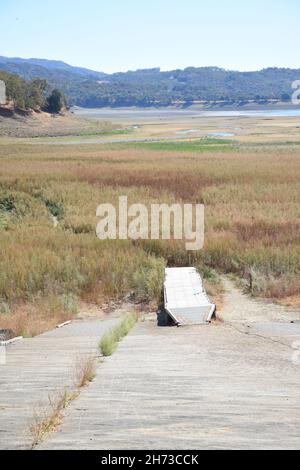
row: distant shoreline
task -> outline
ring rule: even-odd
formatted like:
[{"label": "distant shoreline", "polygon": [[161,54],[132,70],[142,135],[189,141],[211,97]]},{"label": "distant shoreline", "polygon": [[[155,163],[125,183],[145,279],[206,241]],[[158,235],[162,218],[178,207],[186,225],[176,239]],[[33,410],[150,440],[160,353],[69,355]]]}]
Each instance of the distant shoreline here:
[{"label": "distant shoreline", "polygon": [[270,103],[267,105],[258,105],[250,102],[244,106],[218,106],[215,101],[214,105],[206,106],[195,104],[188,107],[173,106],[165,107],[114,107],[92,108],[85,108],[75,107],[71,108],[71,112],[76,116],[89,119],[108,119],[120,117],[121,118],[156,117],[160,116],[164,118],[184,115],[192,117],[210,117],[227,117],[257,117],[289,117],[300,116],[300,106],[296,106],[291,103]]},{"label": "distant shoreline", "polygon": [[237,111],[248,110],[258,111],[267,109],[271,110],[284,109],[300,109],[300,104],[297,106],[293,105],[291,101],[265,100],[260,102],[252,100],[247,101],[197,101],[190,104],[183,102],[175,102],[168,106],[160,106],[159,104],[150,106],[114,106],[92,107],[87,107],[73,106],[71,111],[77,112],[82,110],[86,111],[101,110],[126,110],[130,111],[139,110],[188,110],[202,111],[211,110],[228,111],[233,110]]}]

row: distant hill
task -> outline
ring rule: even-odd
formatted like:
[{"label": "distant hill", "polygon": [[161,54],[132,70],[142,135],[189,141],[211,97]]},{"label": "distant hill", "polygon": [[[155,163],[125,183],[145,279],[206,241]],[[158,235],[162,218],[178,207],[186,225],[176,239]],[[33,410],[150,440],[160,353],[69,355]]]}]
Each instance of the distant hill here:
[{"label": "distant hill", "polygon": [[[59,74],[59,73],[64,72],[69,72],[70,74],[79,75],[85,78],[90,78],[101,79],[107,75],[103,73],[79,67],[75,67],[61,61],[41,59],[37,59],[7,58],[0,55],[0,67],[5,70],[9,72],[15,71],[19,70],[19,74],[22,75],[22,73],[27,74],[27,77],[22,77],[28,79],[35,78],[39,72],[40,73],[49,74],[49,78],[52,77],[52,72]],[[43,78],[48,78],[44,76]]]},{"label": "distant hill", "polygon": [[186,106],[198,101],[220,101],[224,103],[242,105],[250,99],[261,103],[269,100],[289,101],[292,93],[292,81],[300,79],[300,69],[290,69],[270,68],[259,71],[247,72],[228,71],[217,67],[187,68],[183,70],[176,70],[165,72],[158,68],[146,70],[140,70],[123,73],[107,74],[78,67],[74,67],[59,61],[51,61],[43,59],[25,59],[0,57],[0,69],[18,75],[27,80],[37,77],[46,78],[52,87],[56,87],[62,90],[69,100],[69,104],[87,107],[122,106],[168,106],[174,104]]}]

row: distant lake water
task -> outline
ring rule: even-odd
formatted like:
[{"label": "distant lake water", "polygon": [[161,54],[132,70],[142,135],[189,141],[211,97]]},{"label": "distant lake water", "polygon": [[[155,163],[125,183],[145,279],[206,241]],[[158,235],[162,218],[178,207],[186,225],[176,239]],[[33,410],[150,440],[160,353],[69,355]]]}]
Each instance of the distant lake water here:
[{"label": "distant lake water", "polygon": [[300,116],[300,107],[290,107],[292,108],[280,109],[271,109],[247,110],[199,110],[191,108],[192,109],[172,109],[164,108],[160,109],[122,108],[115,109],[111,108],[87,109],[81,108],[74,108],[73,110],[75,114],[85,118],[104,119],[131,119],[135,118],[146,119],[159,119],[174,118],[182,116],[201,117],[256,117],[261,118],[284,117],[295,117]]},{"label": "distant lake water", "polygon": [[236,135],[234,133],[224,132],[212,132],[214,133],[209,133],[208,136],[213,137],[232,137]]},{"label": "distant lake water", "polygon": [[248,117],[272,117],[295,117],[300,116],[300,108],[292,108],[290,109],[280,109],[272,110],[268,109],[264,110],[258,110],[236,111],[206,111],[201,115],[208,116],[213,116],[236,117],[242,116]]}]

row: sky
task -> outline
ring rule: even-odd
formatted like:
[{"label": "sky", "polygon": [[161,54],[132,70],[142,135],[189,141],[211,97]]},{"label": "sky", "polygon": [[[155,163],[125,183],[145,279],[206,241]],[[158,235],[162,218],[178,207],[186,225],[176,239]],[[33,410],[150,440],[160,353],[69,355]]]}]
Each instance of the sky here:
[{"label": "sky", "polygon": [[146,68],[159,67],[163,70],[170,70],[192,66],[217,66],[232,70],[258,70],[268,67],[281,67],[300,68],[298,48],[300,13],[300,0],[135,0],[53,0],[45,2],[40,0],[0,0],[0,54],[8,57],[39,58],[62,60],[71,64],[109,73]]}]

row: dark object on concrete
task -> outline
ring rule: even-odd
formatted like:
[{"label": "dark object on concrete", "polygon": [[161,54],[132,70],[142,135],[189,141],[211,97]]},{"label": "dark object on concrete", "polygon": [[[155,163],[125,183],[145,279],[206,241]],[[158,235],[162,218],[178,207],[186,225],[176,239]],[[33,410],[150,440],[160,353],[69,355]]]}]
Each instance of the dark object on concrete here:
[{"label": "dark object on concrete", "polygon": [[0,106],[0,115],[1,117],[5,117],[12,118],[14,115],[14,110],[9,108],[5,108]]},{"label": "dark object on concrete", "polygon": [[0,341],[7,341],[13,338],[14,334],[12,330],[8,329],[0,329]]},{"label": "dark object on concrete", "polygon": [[163,327],[174,326],[174,324],[175,324],[173,320],[163,307],[157,311],[157,323],[159,327]]}]

